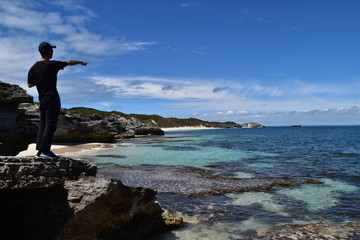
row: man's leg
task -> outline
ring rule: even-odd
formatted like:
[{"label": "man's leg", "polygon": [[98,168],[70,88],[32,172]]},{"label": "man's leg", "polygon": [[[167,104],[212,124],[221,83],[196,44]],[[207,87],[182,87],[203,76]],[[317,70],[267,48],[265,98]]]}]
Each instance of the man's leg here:
[{"label": "man's leg", "polygon": [[37,134],[36,145],[36,150],[41,150],[42,140],[44,132],[45,124],[45,114],[46,116],[45,110],[43,107],[42,109],[40,104],[40,121],[38,132]]},{"label": "man's leg", "polygon": [[56,130],[56,127],[58,118],[60,111],[60,99],[58,95],[53,95],[49,96],[44,96],[42,100],[42,104],[44,112],[44,127],[40,146],[39,146],[41,154],[41,156],[56,158],[58,158],[58,156],[57,156],[50,151],[54,134]]},{"label": "man's leg", "polygon": [[58,120],[59,112],[57,109],[46,109],[45,114],[45,125],[42,137],[40,149],[43,152],[50,151],[54,134],[56,130],[57,120]]}]

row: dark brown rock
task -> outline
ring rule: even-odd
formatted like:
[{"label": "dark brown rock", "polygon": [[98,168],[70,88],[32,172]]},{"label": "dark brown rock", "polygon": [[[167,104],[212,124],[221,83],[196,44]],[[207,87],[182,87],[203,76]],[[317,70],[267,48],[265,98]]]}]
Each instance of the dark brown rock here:
[{"label": "dark brown rock", "polygon": [[156,200],[156,191],[144,188],[133,188],[125,186],[119,181],[112,179],[108,180],[100,178],[89,178],[85,180],[73,182],[68,182],[64,185],[69,191],[69,202],[75,213],[75,217],[70,220],[58,238],[59,239],[122,239],[142,239],[156,229],[165,227],[165,223],[162,217],[162,210]]},{"label": "dark brown rock", "polygon": [[41,188],[59,184],[61,184],[66,180],[73,179],[77,179],[82,176],[95,176],[97,171],[97,166],[88,161],[81,161],[68,158],[61,158],[57,160],[45,158],[24,158],[4,157],[0,157],[0,189],[26,189]]},{"label": "dark brown rock", "polygon": [[0,155],[4,155],[11,156],[17,155],[21,151],[27,149],[29,143],[33,142],[36,136],[36,135],[31,133],[28,129],[26,116],[24,110],[18,109],[18,105],[21,103],[29,103],[33,102],[33,97],[27,94],[26,91],[17,85],[8,84],[0,81]]},{"label": "dark brown rock", "polygon": [[135,129],[135,135],[164,135],[165,133],[164,131],[159,128],[151,127],[140,127]]},{"label": "dark brown rock", "polygon": [[64,181],[68,179],[76,179],[88,175],[95,176],[96,172],[96,166],[86,161],[80,161],[67,158],[62,158],[58,160],[27,158],[0,157],[0,210],[4,225],[0,225],[1,239],[54,239],[60,232],[68,221],[74,215],[67,199],[67,189],[64,188]]},{"label": "dark brown rock", "polygon": [[57,160],[38,158],[28,158],[0,157],[0,211],[4,224],[0,224],[1,239],[35,239],[142,239],[147,235],[166,226],[165,221],[162,216],[163,211],[156,201],[156,191],[145,188],[136,188],[125,186],[118,180],[99,178],[95,178],[97,168],[91,162],[66,158],[61,158]]},{"label": "dark brown rock", "polygon": [[19,86],[17,85],[7,83],[0,81],[0,104],[8,104],[17,106],[21,103],[32,103],[33,101],[33,97],[27,94],[26,91]]},{"label": "dark brown rock", "polygon": [[[159,128],[144,125],[135,118],[127,119],[119,115],[113,114],[106,116],[101,116],[97,114],[86,116],[78,114],[74,110],[70,111],[66,109],[61,109],[56,130],[54,137],[54,142],[113,142],[117,139],[122,138],[131,138],[136,136],[134,135],[164,135],[164,131]],[[29,128],[34,133],[34,126],[39,126],[39,117],[38,104],[24,107],[28,120]]]}]

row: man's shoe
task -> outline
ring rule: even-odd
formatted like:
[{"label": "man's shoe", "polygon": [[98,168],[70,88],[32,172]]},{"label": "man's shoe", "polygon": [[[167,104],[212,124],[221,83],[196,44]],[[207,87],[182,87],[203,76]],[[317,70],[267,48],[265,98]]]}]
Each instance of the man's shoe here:
[{"label": "man's shoe", "polygon": [[59,159],[60,157],[54,154],[53,152],[49,151],[43,151],[45,152],[41,152],[40,157],[49,158],[55,159]]},{"label": "man's shoe", "polygon": [[36,155],[35,154],[35,158],[40,158],[41,152],[42,151],[38,151]]}]

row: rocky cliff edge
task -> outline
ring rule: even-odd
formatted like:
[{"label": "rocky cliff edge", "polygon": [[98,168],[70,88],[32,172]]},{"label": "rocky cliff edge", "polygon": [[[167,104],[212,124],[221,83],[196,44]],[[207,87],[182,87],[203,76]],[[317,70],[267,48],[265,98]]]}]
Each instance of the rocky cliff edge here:
[{"label": "rocky cliff edge", "polygon": [[24,110],[17,108],[20,103],[33,103],[33,97],[27,94],[26,91],[17,85],[10,84],[0,81],[0,155],[15,155],[21,151],[27,149],[29,143],[34,142],[37,133],[30,133],[26,115]]},{"label": "rocky cliff edge", "polygon": [[141,239],[153,232],[166,227],[165,221],[162,216],[163,211],[156,201],[156,191],[145,188],[136,188],[125,186],[118,180],[95,177],[98,168],[90,162],[64,158],[57,160],[38,158],[28,158],[0,157],[0,210],[2,214],[3,224],[0,225],[1,239]]}]

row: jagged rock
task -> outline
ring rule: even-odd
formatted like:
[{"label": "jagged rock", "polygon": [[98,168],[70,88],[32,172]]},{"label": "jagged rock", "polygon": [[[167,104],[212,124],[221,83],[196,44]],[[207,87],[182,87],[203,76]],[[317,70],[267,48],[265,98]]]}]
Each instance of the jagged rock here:
[{"label": "jagged rock", "polygon": [[261,124],[257,123],[246,123],[242,125],[242,128],[265,128],[265,126]]},{"label": "jagged rock", "polygon": [[[143,124],[135,118],[125,119],[124,117],[114,114],[106,116],[101,116],[98,114],[92,114],[88,116],[85,116],[78,114],[63,108],[60,113],[56,131],[54,137],[54,142],[114,142],[115,139],[136,137],[134,135],[164,135],[164,132],[160,128],[152,127]],[[23,107],[26,111],[26,115],[28,116],[28,123],[32,126],[39,126],[39,112],[37,109],[37,104]],[[30,129],[34,132],[34,128],[27,127]]]},{"label": "jagged rock", "polygon": [[24,158],[4,157],[0,157],[0,189],[27,189],[42,188],[64,183],[65,180],[73,179],[77,179],[81,176],[95,176],[97,171],[97,166],[88,161],[84,161],[74,160],[70,158],[61,158],[57,160],[45,158]]},{"label": "jagged rock", "polygon": [[348,223],[343,225],[326,223],[320,222],[322,223],[315,223],[299,225],[286,225],[268,229],[264,229],[260,231],[256,239],[260,240],[268,240],[297,239],[299,240],[304,239],[314,240],[319,239],[339,239],[343,240],[352,239],[360,239],[360,223]]},{"label": "jagged rock", "polygon": [[179,217],[177,214],[171,213],[170,212],[165,210],[162,215],[162,216],[165,221],[166,226],[170,229],[177,229],[182,227],[186,225],[186,222],[184,222],[183,218]]},{"label": "jagged rock", "polygon": [[115,139],[124,139],[133,138],[137,137],[135,135],[135,131],[133,130],[129,130],[129,131],[115,135]]},{"label": "jagged rock", "polygon": [[159,128],[151,127],[139,127],[141,128],[136,128],[135,131],[135,135],[164,135],[165,133],[164,131]]},{"label": "jagged rock", "polygon": [[21,103],[29,103],[33,102],[33,97],[27,94],[26,95],[26,91],[17,85],[10,84],[0,81],[0,155],[8,155],[6,156],[17,155],[21,151],[27,149],[29,143],[33,142],[36,137],[36,135],[28,129],[27,120],[25,115],[24,110],[18,109],[18,105]]},{"label": "jagged rock", "polygon": [[66,158],[56,160],[41,158],[28,158],[0,157],[0,209],[3,224],[0,224],[1,239],[31,239],[141,239],[152,231],[165,227],[165,221],[162,216],[162,209],[156,201],[156,192],[150,189],[142,188],[135,188],[124,186],[119,180],[95,178],[97,168],[91,162]]},{"label": "jagged rock", "polygon": [[0,104],[8,104],[17,106],[21,103],[32,103],[33,101],[33,97],[27,94],[26,91],[19,86],[17,85],[7,83],[0,81]]},{"label": "jagged rock", "polygon": [[3,221],[0,227],[1,239],[54,239],[58,235],[69,219],[73,216],[73,212],[67,200],[67,191],[63,186],[65,179],[77,179],[82,176],[89,175],[95,176],[96,172],[96,166],[88,162],[79,161],[66,158],[62,158],[58,160],[47,159],[0,157],[0,210]]},{"label": "jagged rock", "polygon": [[64,239],[127,239],[141,239],[155,230],[153,229],[163,228],[165,223],[161,215],[163,211],[156,201],[156,191],[144,188],[132,188],[125,186],[119,181],[113,179],[109,180],[101,178],[89,178],[79,182],[67,182],[65,186],[69,191],[69,198],[71,207],[75,210],[75,217],[70,220],[58,238],[59,240]]}]

